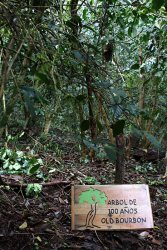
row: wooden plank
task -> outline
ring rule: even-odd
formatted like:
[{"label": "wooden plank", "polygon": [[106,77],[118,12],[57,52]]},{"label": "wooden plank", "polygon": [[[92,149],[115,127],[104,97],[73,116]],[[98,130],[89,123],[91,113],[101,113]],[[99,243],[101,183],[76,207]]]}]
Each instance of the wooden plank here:
[{"label": "wooden plank", "polygon": [[131,230],[153,228],[153,222],[152,211],[150,202],[150,198],[148,186],[144,184],[133,184],[131,185],[87,185],[83,186],[79,185],[75,186],[72,186],[71,197],[71,202],[72,230],[83,230],[87,229],[94,230]]}]

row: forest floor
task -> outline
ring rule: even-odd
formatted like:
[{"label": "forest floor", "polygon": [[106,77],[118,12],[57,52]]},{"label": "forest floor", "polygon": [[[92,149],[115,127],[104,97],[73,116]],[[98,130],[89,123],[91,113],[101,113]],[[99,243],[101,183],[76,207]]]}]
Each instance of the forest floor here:
[{"label": "forest floor", "polygon": [[[70,181],[80,185],[85,184],[113,184],[114,180],[114,173],[115,169],[113,164],[106,160],[102,161],[96,160],[93,162],[81,162],[79,154],[72,143],[67,143],[65,146],[65,153],[59,157],[55,157],[54,151],[44,153],[39,151],[39,155],[48,167],[44,168],[45,174],[49,176],[48,182],[63,181],[67,181],[67,183],[54,184],[50,186],[44,186],[41,193],[36,197],[27,197],[23,187],[8,188],[0,185],[0,250],[39,250],[37,249],[45,250],[78,249],[93,250],[119,250],[123,249],[132,250],[157,250],[167,249],[167,188],[166,181],[163,177],[163,173],[158,168],[158,164],[142,163],[142,164],[131,159],[126,162],[126,172],[124,180],[125,184],[131,184],[144,183],[149,184],[154,223],[154,229],[131,231],[71,231],[71,186]],[[2,176],[5,181],[6,179],[12,183],[19,183],[21,176]],[[32,182],[37,180],[29,178],[27,181]]]}]

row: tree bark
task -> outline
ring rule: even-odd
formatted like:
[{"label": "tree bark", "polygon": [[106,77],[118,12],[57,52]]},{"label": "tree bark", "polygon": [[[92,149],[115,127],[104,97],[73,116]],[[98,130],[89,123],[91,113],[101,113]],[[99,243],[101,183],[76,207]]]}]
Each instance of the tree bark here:
[{"label": "tree bark", "polygon": [[15,42],[15,41],[14,37],[12,37],[7,47],[5,52],[3,54],[3,58],[2,73],[2,77],[0,89],[0,100],[2,99],[5,86],[7,83],[9,75],[9,66],[10,54]]},{"label": "tree bark", "polygon": [[123,184],[124,172],[125,172],[124,168],[125,154],[124,149],[125,151],[125,139],[123,134],[121,134],[116,136],[116,148],[117,152],[116,155],[117,153],[116,162],[116,167],[115,180],[115,184]]},{"label": "tree bark", "polygon": [[[92,79],[91,75],[87,72],[86,73],[86,80],[88,96],[88,104],[89,116],[89,120],[90,130],[91,140],[95,140],[96,139],[97,131],[96,121],[94,116],[93,109],[93,105],[92,101],[93,97],[92,95],[93,93],[91,83],[92,85]],[[90,149],[89,155],[92,161],[95,156],[95,152],[94,149]],[[88,65],[87,66],[88,68]]]},{"label": "tree bark", "polygon": [[[144,109],[145,103],[145,79],[143,74],[141,72],[140,74],[140,78],[141,80],[139,88],[139,105],[138,103],[140,110]],[[143,49],[139,48],[139,65],[141,66],[143,62],[142,54],[142,50]],[[142,126],[142,116],[140,115],[138,123],[141,128]]]}]

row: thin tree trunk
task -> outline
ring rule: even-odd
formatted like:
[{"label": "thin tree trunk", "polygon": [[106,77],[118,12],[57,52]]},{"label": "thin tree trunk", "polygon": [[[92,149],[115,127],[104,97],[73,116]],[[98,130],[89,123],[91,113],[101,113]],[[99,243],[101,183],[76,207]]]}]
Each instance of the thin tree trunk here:
[{"label": "thin tree trunk", "polygon": [[99,104],[98,108],[99,110],[98,109],[98,114],[100,113],[103,120],[107,129],[109,139],[112,144],[115,144],[115,138],[113,136],[113,131],[111,127],[111,123],[110,122],[107,114],[105,110],[104,106],[102,102],[102,96],[98,93],[94,91],[94,93]]},{"label": "thin tree trunk", "polygon": [[[81,134],[81,153],[83,158],[85,158],[87,153],[87,149],[85,144],[83,143],[83,139],[85,136],[85,132],[81,130],[80,132]],[[83,122],[84,118],[83,114],[83,110],[82,103],[79,102],[78,105],[79,112],[79,116],[80,124]]]},{"label": "thin tree trunk", "polygon": [[115,140],[113,136],[113,133],[109,119],[103,106],[102,108],[102,116],[108,132],[109,139],[112,144],[115,144]]},{"label": "thin tree trunk", "polygon": [[7,47],[5,52],[3,54],[3,58],[2,73],[1,71],[2,76],[1,80],[0,93],[0,100],[2,99],[5,86],[7,83],[9,75],[9,66],[10,54],[15,42],[15,41],[14,37],[12,37]]},{"label": "thin tree trunk", "polygon": [[[90,130],[91,140],[95,140],[96,139],[97,131],[96,121],[93,113],[93,102],[92,104],[93,95],[92,95],[93,93],[91,84],[92,82],[92,78],[90,74],[88,73],[86,73],[87,93],[88,91],[88,102],[89,118]],[[89,155],[91,159],[93,159],[95,155],[95,151],[92,149],[90,149],[90,151]]]},{"label": "thin tree trunk", "polygon": [[88,73],[86,76],[87,89],[88,93],[88,104],[89,116],[90,130],[91,134],[91,138],[92,140],[96,139],[96,123],[93,112],[93,105],[92,101],[93,97],[92,95],[93,93],[91,84],[92,82],[92,78]]},{"label": "thin tree trunk", "polygon": [[125,166],[124,164],[125,160],[125,151],[124,153],[125,147],[125,139],[123,134],[121,134],[116,136],[116,147],[117,151],[116,164],[115,183],[117,184],[121,184],[123,183],[125,168],[124,170]]},{"label": "thin tree trunk", "polygon": [[48,135],[50,128],[52,120],[51,118],[51,114],[48,114],[46,117],[44,129],[44,135]]},{"label": "thin tree trunk", "polygon": [[[145,79],[143,74],[141,73],[140,72],[140,76],[141,82],[139,88],[139,106],[140,110],[144,109],[145,103]],[[142,53],[142,51],[140,47],[139,50],[139,65],[141,66],[143,62]],[[142,126],[142,116],[140,115],[138,123],[141,128]]]},{"label": "thin tree trunk", "polygon": [[[6,111],[6,102],[5,93],[3,93],[3,110],[4,116],[7,116]],[[5,146],[7,149],[7,144],[8,130],[8,126],[6,123],[5,128]]]}]

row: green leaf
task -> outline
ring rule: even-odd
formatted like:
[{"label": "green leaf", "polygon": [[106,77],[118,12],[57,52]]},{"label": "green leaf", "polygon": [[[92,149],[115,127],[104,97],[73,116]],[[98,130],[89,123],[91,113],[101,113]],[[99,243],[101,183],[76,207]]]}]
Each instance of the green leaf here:
[{"label": "green leaf", "polygon": [[27,94],[24,94],[23,98],[24,96],[24,101],[27,109],[32,116],[35,116],[35,112],[34,101],[32,100],[31,99]]},{"label": "green leaf", "polygon": [[66,34],[66,36],[69,40],[69,41],[74,43],[78,43],[78,39],[73,35],[69,34]]},{"label": "green leaf", "polygon": [[149,133],[145,131],[144,134],[149,142],[156,148],[160,148],[161,144],[154,136]]},{"label": "green leaf", "polygon": [[48,104],[48,101],[44,98],[42,96],[38,91],[33,88],[28,86],[22,85],[21,87],[20,85],[21,93],[22,91],[24,101],[27,108],[27,109],[32,116],[35,116],[35,112],[36,110],[34,104],[38,102],[42,104]]},{"label": "green leaf", "polygon": [[137,70],[137,68],[138,70],[140,66],[137,62],[135,65],[134,63],[131,67],[131,69]]},{"label": "green leaf", "polygon": [[87,11],[89,10],[85,9],[83,11],[83,19],[86,20],[87,20]]},{"label": "green leaf", "polygon": [[75,57],[78,61],[84,62],[85,61],[85,57],[84,57],[82,53],[81,55],[81,52],[77,50],[74,50],[73,53]]},{"label": "green leaf", "polygon": [[80,102],[84,101],[86,99],[86,95],[78,95],[77,97],[76,95],[76,100]]},{"label": "green leaf", "polygon": [[23,151],[16,151],[17,157],[21,158],[21,157],[25,156],[24,155]]},{"label": "green leaf", "polygon": [[90,125],[89,120],[85,120],[83,121],[82,122],[80,126],[81,130],[81,131],[85,131],[88,130]]},{"label": "green leaf", "polygon": [[78,15],[74,15],[76,16],[73,16],[71,20],[72,20],[72,23],[76,22],[81,25],[82,25],[82,20],[80,16]]},{"label": "green leaf", "polygon": [[97,125],[98,128],[100,132],[103,130],[103,125],[99,122],[101,121],[96,121]]},{"label": "green leaf", "polygon": [[46,74],[40,72],[36,72],[35,77],[38,81],[39,80],[44,83],[50,84],[51,80]]},{"label": "green leaf", "polygon": [[161,7],[165,2],[164,0],[152,0],[152,8],[156,10],[156,11],[160,9]]},{"label": "green leaf", "polygon": [[[123,30],[125,27],[125,22],[124,22],[122,17],[118,17],[116,20],[116,21],[120,26]],[[129,32],[129,31],[128,30],[128,32]]]},{"label": "green leaf", "polygon": [[91,27],[87,25],[83,25],[83,28],[86,28],[96,33],[96,30],[95,30]]},{"label": "green leaf", "polygon": [[114,124],[112,126],[113,132],[113,136],[116,137],[118,135],[123,133],[123,131],[125,124],[125,120],[119,120]]},{"label": "green leaf", "polygon": [[88,149],[92,149],[96,151],[97,151],[97,147],[95,143],[92,142],[85,139],[84,138],[83,142],[86,146]]},{"label": "green leaf", "polygon": [[99,51],[98,47],[97,47],[94,45],[90,43],[85,42],[84,44],[89,48],[92,48],[95,52],[99,53]]},{"label": "green leaf", "polygon": [[72,24],[71,20],[67,20],[66,23],[67,26],[71,28],[73,28],[73,24]]},{"label": "green leaf", "polygon": [[38,164],[38,160],[34,157],[32,157],[29,161],[29,165],[32,166],[30,165],[34,165]]},{"label": "green leaf", "polygon": [[31,169],[30,167],[29,173],[31,174],[35,174],[33,173],[37,172],[38,168],[39,170],[40,165],[37,165],[33,166]]},{"label": "green leaf", "polygon": [[123,1],[127,4],[131,4],[130,0],[125,0]]},{"label": "green leaf", "polygon": [[66,25],[72,29],[72,30],[75,29],[75,25],[77,24],[81,26],[82,26],[82,20],[80,16],[76,15],[75,14],[72,18],[66,21]]},{"label": "green leaf", "polygon": [[21,169],[21,165],[20,164],[16,162],[17,163],[15,163],[9,167],[11,168],[9,169],[15,169],[16,171],[20,169]]},{"label": "green leaf", "polygon": [[135,135],[135,137],[140,138],[143,136],[143,131],[142,131],[136,127],[134,126],[132,126],[131,129],[131,131],[130,131],[132,135]]},{"label": "green leaf", "polygon": [[110,160],[114,162],[116,161],[116,146],[114,145],[105,145],[104,148],[105,151],[107,156],[109,159]]},{"label": "green leaf", "polygon": [[4,169],[9,168],[10,164],[9,159],[5,160],[5,161],[3,165],[3,167]]},{"label": "green leaf", "polygon": [[42,185],[41,185],[37,183],[31,183],[33,184],[28,184],[26,190],[26,194],[28,195],[35,194],[37,196],[42,190]]},{"label": "green leaf", "polygon": [[133,25],[131,25],[128,29],[128,35],[131,36],[133,29]]}]

